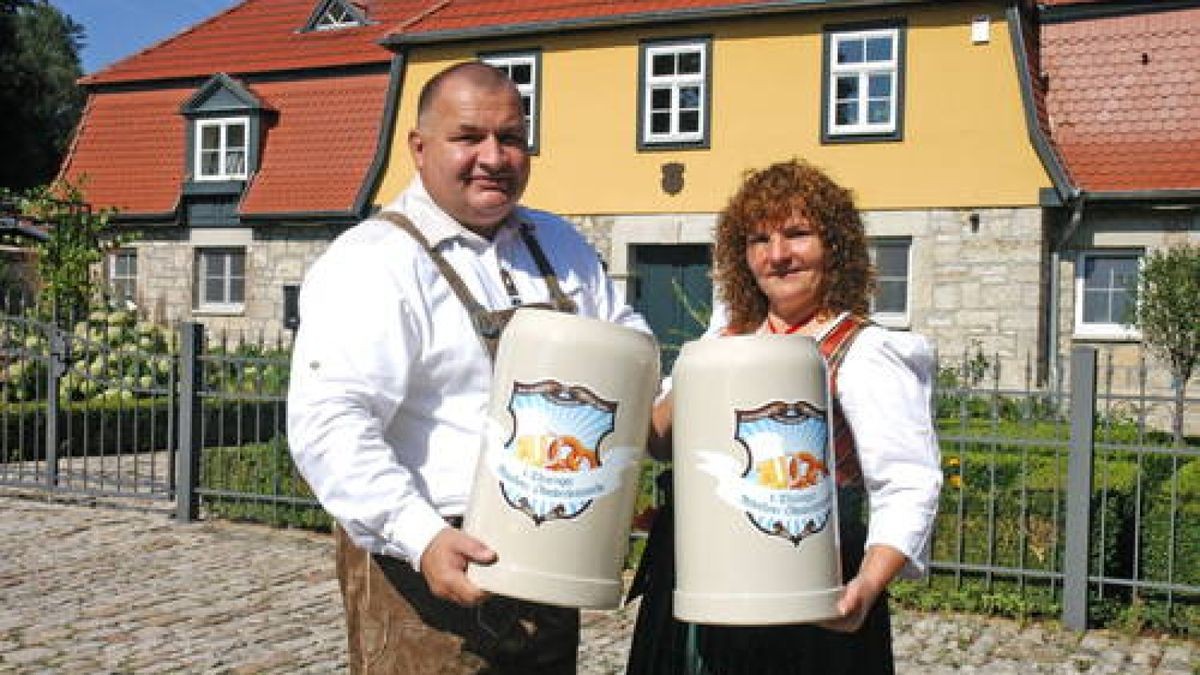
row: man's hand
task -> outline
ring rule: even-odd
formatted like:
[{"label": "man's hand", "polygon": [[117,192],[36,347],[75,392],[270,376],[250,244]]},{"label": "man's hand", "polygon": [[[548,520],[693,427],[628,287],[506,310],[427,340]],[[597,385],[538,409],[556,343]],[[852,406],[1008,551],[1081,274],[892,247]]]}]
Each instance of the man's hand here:
[{"label": "man's hand", "polygon": [[440,531],[430,543],[420,558],[420,571],[434,596],[465,606],[475,606],[487,598],[487,593],[469,581],[466,576],[468,562],[484,564],[494,563],[497,557],[496,553],[482,542],[454,528],[448,527]]}]

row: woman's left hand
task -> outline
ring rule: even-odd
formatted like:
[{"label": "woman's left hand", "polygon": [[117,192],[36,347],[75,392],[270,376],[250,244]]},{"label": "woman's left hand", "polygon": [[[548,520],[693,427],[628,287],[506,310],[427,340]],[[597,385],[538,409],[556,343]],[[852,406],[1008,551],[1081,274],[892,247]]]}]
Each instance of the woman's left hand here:
[{"label": "woman's left hand", "polygon": [[850,581],[844,588],[837,606],[839,617],[818,623],[821,627],[838,632],[851,633],[857,631],[863,624],[868,613],[883,589],[875,586],[860,574]]},{"label": "woman's left hand", "polygon": [[897,575],[907,562],[907,558],[897,549],[884,545],[873,545],[868,548],[865,555],[858,574],[845,585],[837,606],[839,616],[816,624],[830,630],[849,633],[859,630],[865,621],[866,616],[892,579]]}]

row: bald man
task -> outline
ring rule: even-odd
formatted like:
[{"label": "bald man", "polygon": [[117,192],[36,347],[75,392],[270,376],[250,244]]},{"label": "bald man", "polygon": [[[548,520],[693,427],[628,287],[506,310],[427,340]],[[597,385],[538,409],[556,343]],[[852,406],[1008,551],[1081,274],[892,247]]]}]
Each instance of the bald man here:
[{"label": "bald man", "polygon": [[574,673],[579,639],[579,612],[488,595],[466,578],[467,565],[494,563],[495,551],[459,530],[484,436],[496,336],[477,329],[482,325],[502,326],[514,307],[535,304],[649,330],[641,318],[617,295],[594,249],[563,219],[518,205],[531,171],[520,93],[503,72],[480,62],[464,62],[445,69],[426,82],[419,96],[417,122],[407,141],[418,176],[383,212],[340,235],[307,273],[300,296],[301,323],[296,337],[288,406],[288,437],[295,461],[321,503],[337,522],[337,567],[347,614],[351,673]]}]

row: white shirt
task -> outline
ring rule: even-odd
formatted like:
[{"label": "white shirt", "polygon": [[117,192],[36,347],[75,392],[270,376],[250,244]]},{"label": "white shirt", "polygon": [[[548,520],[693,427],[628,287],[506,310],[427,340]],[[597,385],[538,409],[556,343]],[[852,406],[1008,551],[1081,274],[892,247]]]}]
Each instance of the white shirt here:
[{"label": "white shirt", "polygon": [[[870,507],[866,546],[880,544],[892,547],[908,557],[901,577],[916,578],[927,573],[930,544],[942,481],[940,453],[931,413],[935,361],[927,340],[919,334],[889,330],[872,324],[862,330],[846,353],[836,377],[837,398],[854,438]],[[725,307],[715,306],[705,338],[717,337],[726,326]],[[819,342],[837,324],[837,320],[814,338]]]},{"label": "white shirt", "polygon": [[[409,234],[387,220],[369,219],[340,235],[308,271],[300,295],[300,324],[294,348],[288,403],[288,436],[295,462],[321,503],[361,548],[407,559],[417,568],[426,546],[446,524],[443,518],[464,513],[484,432],[492,372],[491,363],[461,303],[426,252]],[[535,236],[554,269],[564,292],[577,304],[579,315],[597,317],[647,331],[644,321],[618,297],[595,251],[569,223],[548,213],[519,208],[490,241],[462,227],[436,205],[417,179],[386,210],[403,212],[451,264],[479,303],[494,310],[513,306],[500,274],[506,269],[523,303],[550,302],[548,289],[513,221],[533,223]]]}]

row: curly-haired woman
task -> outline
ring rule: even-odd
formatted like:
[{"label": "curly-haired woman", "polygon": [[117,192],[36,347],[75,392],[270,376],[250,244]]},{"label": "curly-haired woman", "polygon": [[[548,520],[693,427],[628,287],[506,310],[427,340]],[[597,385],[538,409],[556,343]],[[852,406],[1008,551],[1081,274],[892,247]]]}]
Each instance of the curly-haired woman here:
[{"label": "curly-haired woman", "polygon": [[[937,442],[929,410],[934,361],[925,339],[912,333],[888,331],[867,319],[874,281],[863,224],[849,192],[812,165],[794,159],[750,172],[720,215],[716,232],[715,275],[723,310],[714,312],[709,339],[727,335],[793,333],[810,336],[817,342],[830,370],[842,567],[846,582],[838,604],[839,617],[817,624],[744,627],[684,624],[672,618],[671,593],[675,582],[670,507],[660,513],[630,595],[642,595],[627,671],[631,674],[889,673],[894,672],[885,588],[895,577],[923,575],[941,481]],[[671,457],[672,404],[669,394],[655,408],[650,451],[662,460]],[[864,524],[863,496],[870,514]]]}]

